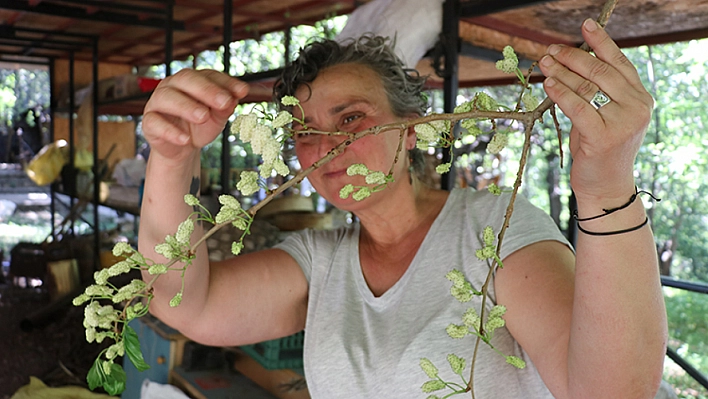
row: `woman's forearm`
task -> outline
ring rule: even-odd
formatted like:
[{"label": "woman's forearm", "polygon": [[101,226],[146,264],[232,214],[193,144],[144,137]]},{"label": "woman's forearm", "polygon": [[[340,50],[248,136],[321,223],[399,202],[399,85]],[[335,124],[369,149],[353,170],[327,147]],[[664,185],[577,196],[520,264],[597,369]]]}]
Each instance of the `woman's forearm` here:
[{"label": "woman's forearm", "polygon": [[[188,193],[198,196],[200,168],[199,151],[195,150],[194,155],[189,159],[179,162],[162,158],[160,154],[152,154],[148,162],[146,174],[146,182],[142,203],[139,236],[139,250],[146,257],[158,263],[165,263],[169,261],[153,250],[157,244],[164,242],[166,236],[175,234],[180,223],[187,219],[194,210],[184,202],[184,195]],[[199,249],[192,265],[185,275],[185,288],[184,297],[189,297],[177,308],[170,308],[169,301],[181,288],[180,273],[171,271],[159,277],[153,287],[154,298],[151,304],[151,311],[168,324],[178,328],[182,321],[191,319],[191,315],[199,313],[208,288],[209,271],[207,250],[203,244]],[[202,227],[196,222],[192,243],[203,235]],[[143,271],[143,278],[147,283],[155,277]],[[175,263],[175,267],[183,266],[183,263]]]},{"label": "woman's forearm", "polygon": [[[598,390],[605,390],[605,397],[648,398],[650,390],[655,390],[661,377],[667,334],[666,316],[653,237],[649,225],[633,231],[598,237],[580,231],[576,248],[577,252],[575,290],[568,357],[570,397],[584,397],[592,391],[597,398]],[[608,232],[622,230],[641,225],[647,219],[642,202],[639,198],[627,208],[591,221],[580,222],[583,229],[592,232]],[[602,213],[600,202],[580,200],[578,206],[581,218]]]}]

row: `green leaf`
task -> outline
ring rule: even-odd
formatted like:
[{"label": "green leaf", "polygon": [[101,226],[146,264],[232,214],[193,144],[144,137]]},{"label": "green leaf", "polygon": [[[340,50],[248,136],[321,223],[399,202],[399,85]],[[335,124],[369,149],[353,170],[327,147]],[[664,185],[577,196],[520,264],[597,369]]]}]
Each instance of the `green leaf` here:
[{"label": "green leaf", "polygon": [[104,374],[101,365],[100,357],[97,357],[89,371],[87,375],[87,382],[90,390],[93,390],[99,386],[103,385],[104,378]]},{"label": "green leaf", "polygon": [[124,370],[120,365],[113,363],[110,364],[110,374],[106,374],[102,366],[104,361],[101,360],[99,355],[95,360],[93,365],[89,371],[87,376],[87,380],[90,390],[94,390],[100,386],[108,393],[113,396],[118,395],[126,389],[127,376]]},{"label": "green leaf", "polygon": [[144,360],[140,347],[139,337],[132,327],[126,325],[123,330],[123,336],[125,351],[127,356],[138,371],[144,371],[150,368],[150,367]]},{"label": "green leaf", "polygon": [[106,378],[103,387],[107,393],[113,396],[118,395],[124,391],[126,387],[127,376],[125,372],[121,366],[112,362],[111,366],[111,370],[110,374],[105,376]]}]

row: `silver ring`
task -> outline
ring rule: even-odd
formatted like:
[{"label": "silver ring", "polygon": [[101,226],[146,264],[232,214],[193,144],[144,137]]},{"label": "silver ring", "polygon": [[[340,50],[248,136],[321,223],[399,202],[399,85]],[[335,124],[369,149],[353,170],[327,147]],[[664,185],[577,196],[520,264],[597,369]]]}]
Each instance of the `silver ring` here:
[{"label": "silver ring", "polygon": [[610,97],[606,94],[600,90],[598,90],[594,95],[590,102],[591,105],[597,110],[602,107],[606,105],[612,101]]}]

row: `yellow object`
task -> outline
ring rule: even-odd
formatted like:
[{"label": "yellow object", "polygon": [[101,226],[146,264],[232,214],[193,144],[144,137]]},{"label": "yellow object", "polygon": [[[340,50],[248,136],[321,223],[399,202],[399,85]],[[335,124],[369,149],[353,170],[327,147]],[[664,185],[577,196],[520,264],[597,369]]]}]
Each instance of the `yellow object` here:
[{"label": "yellow object", "polygon": [[85,149],[77,149],[75,153],[74,161],[74,165],[76,169],[83,171],[90,171],[93,165],[93,154],[89,151]]},{"label": "yellow object", "polygon": [[31,376],[29,384],[21,387],[10,399],[115,399],[116,397],[103,394],[94,393],[84,388],[76,386],[56,387],[58,388],[48,387],[38,378]]},{"label": "yellow object", "polygon": [[68,161],[68,157],[65,149],[66,141],[60,140],[45,146],[32,158],[26,170],[27,175],[38,185],[41,186],[49,184],[56,180],[59,176],[63,167]]}]

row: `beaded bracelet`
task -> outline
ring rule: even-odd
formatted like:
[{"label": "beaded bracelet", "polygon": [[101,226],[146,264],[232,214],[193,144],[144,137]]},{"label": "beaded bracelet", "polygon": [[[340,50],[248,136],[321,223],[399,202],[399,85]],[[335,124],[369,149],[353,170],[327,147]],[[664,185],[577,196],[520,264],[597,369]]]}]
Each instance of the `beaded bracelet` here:
[{"label": "beaded bracelet", "polygon": [[[635,201],[639,194],[647,194],[652,197],[655,201],[660,202],[661,200],[648,191],[643,190],[639,190],[635,186],[635,194],[632,195],[627,203],[615,208],[603,209],[603,214],[598,215],[586,218],[579,218],[577,209],[573,211],[573,218],[578,222],[588,221],[597,219],[611,214],[617,211],[627,208]],[[577,226],[580,231],[586,234],[596,236],[603,236],[616,235],[638,230],[648,223],[648,217],[645,217],[645,220],[639,225],[625,229],[606,232],[595,232],[584,229],[577,222]]]}]

